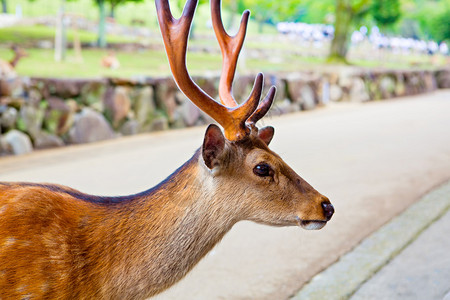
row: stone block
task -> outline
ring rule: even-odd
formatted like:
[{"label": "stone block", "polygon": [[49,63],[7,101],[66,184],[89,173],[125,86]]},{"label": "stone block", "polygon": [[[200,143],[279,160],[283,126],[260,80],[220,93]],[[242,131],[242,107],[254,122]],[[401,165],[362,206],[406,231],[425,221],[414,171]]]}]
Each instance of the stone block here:
[{"label": "stone block", "polygon": [[99,141],[114,138],[115,136],[114,132],[109,124],[103,115],[89,108],[83,108],[81,112],[76,115],[73,127],[69,131],[69,142],[74,144],[87,143]]},{"label": "stone block", "polygon": [[103,111],[103,101],[106,92],[107,86],[104,81],[93,81],[83,85],[80,91],[80,100],[81,104],[92,107],[94,105],[98,111]]},{"label": "stone block", "polygon": [[20,155],[32,152],[33,149],[31,141],[28,135],[18,130],[10,130],[4,135],[0,137],[0,148],[4,153],[9,154]]},{"label": "stone block", "polygon": [[445,69],[439,70],[435,72],[435,76],[437,85],[437,87],[442,89],[446,89],[450,88],[450,68]]},{"label": "stone block", "polygon": [[118,128],[122,124],[124,120],[128,115],[130,111],[131,107],[131,101],[129,97],[130,88],[122,86],[119,86],[114,89],[114,93],[111,96],[104,99],[105,112],[105,116],[110,120],[114,128]]},{"label": "stone block", "polygon": [[15,126],[18,116],[18,110],[13,107],[5,107],[4,111],[0,113],[0,127],[2,128],[9,129],[13,129]]},{"label": "stone block", "polygon": [[139,124],[142,127],[148,124],[152,119],[154,115],[156,107],[154,100],[154,92],[152,86],[147,86],[142,88],[136,88],[132,94],[131,98],[132,100],[132,108],[134,113],[134,117]]},{"label": "stone block", "polygon": [[342,89],[339,85],[335,84],[330,84],[329,91],[329,93],[330,101],[334,102],[341,101],[343,98],[343,93]]},{"label": "stone block", "polygon": [[34,147],[35,149],[39,149],[52,148],[65,146],[63,140],[59,137],[55,135],[44,132],[40,132],[35,136],[33,140]]},{"label": "stone block", "polygon": [[318,102],[316,98],[317,98],[315,93],[313,89],[310,84],[305,84],[300,88],[301,106],[302,110],[311,110],[315,108]]},{"label": "stone block", "polygon": [[36,107],[29,105],[22,105],[19,112],[18,128],[29,133],[31,137],[34,137],[41,131],[44,119],[45,113],[45,109],[42,107]]}]

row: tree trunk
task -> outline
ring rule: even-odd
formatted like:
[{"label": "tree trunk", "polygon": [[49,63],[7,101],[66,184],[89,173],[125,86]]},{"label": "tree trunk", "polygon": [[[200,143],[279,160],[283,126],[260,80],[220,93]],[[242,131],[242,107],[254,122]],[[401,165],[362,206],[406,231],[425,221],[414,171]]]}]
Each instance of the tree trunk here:
[{"label": "tree trunk", "polygon": [[59,62],[64,60],[65,58],[66,50],[67,46],[66,33],[66,29],[64,23],[65,4],[65,0],[61,0],[61,2],[59,10],[56,24],[55,43],[55,50],[54,57],[55,61]]},{"label": "tree trunk", "polygon": [[101,48],[106,48],[106,18],[105,1],[103,0],[97,0],[99,11],[98,33],[98,35],[97,46]]},{"label": "tree trunk", "polygon": [[6,0],[2,0],[2,12],[6,14],[7,12],[7,4]]},{"label": "tree trunk", "polygon": [[350,1],[352,0],[336,0],[335,28],[334,37],[331,44],[329,58],[327,59],[331,62],[348,63],[346,57],[348,49],[349,37],[349,32],[353,15],[352,7]]},{"label": "tree trunk", "polygon": [[109,17],[113,19],[115,18],[115,5],[113,4],[111,4],[110,8]]}]

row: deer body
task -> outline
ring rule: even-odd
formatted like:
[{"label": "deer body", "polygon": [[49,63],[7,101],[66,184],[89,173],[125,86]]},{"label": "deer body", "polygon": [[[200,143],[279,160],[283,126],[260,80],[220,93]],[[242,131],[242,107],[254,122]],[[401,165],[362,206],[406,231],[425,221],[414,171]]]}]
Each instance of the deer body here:
[{"label": "deer body", "polygon": [[275,130],[271,127],[257,128],[255,123],[267,113],[275,95],[275,89],[271,88],[267,96],[260,102],[263,85],[262,73],[258,75],[249,99],[239,106],[230,93],[238,55],[244,36],[249,12],[245,12],[238,35],[232,38],[225,33],[220,20],[220,1],[212,0],[213,25],[225,60],[219,90],[221,105],[202,91],[188,75],[184,60],[190,24],[196,5],[196,0],[189,0],[181,18],[176,20],[171,15],[167,0],[156,0],[158,16],[172,72],[179,87],[195,104],[211,116],[224,128],[224,132],[216,125],[208,125],[202,147],[179,169],[156,187],[135,195],[118,197],[101,197],[84,194],[71,188],[57,185],[26,183],[0,183],[0,299],[143,299],[161,292],[178,281],[204,257],[238,221],[247,220],[274,226],[300,226],[306,229],[321,229],[335,212],[329,200],[319,193],[298,175],[275,153],[268,148]]},{"label": "deer body", "polygon": [[[250,214],[267,212],[267,207],[251,206],[252,199],[258,197],[264,206],[283,203],[283,195],[273,196],[264,187],[267,183],[262,182],[262,190],[251,196],[245,179],[249,174],[233,174],[232,192],[228,176],[232,174],[212,175],[210,170],[205,164],[200,150],[178,170],[159,185],[143,193],[122,197],[100,197],[87,195],[63,186],[26,183],[0,183],[0,298],[7,299],[26,297],[63,299],[67,298],[88,299],[144,299],[165,289],[180,280],[238,221],[249,218]],[[283,214],[279,207],[275,209],[281,214],[269,221],[290,226],[299,222],[295,217],[298,213],[286,203],[287,213],[291,209],[290,218],[279,218]],[[225,173],[238,169],[240,157],[230,157],[231,149],[221,171]],[[302,186],[296,186],[304,197],[315,193],[320,202],[324,199],[305,182],[301,181]],[[263,215],[256,214],[250,218],[257,222],[269,222]],[[317,217],[323,219],[322,212],[318,208]],[[245,150],[252,152],[262,151],[257,148]],[[267,193],[266,199],[261,199],[261,193]],[[259,142],[261,148],[265,148],[263,143]],[[300,177],[294,179],[296,184]]]},{"label": "deer body", "polygon": [[111,69],[116,69],[120,67],[120,63],[118,59],[114,53],[113,52],[109,52],[106,56],[102,57],[101,61],[101,65],[106,68]]}]

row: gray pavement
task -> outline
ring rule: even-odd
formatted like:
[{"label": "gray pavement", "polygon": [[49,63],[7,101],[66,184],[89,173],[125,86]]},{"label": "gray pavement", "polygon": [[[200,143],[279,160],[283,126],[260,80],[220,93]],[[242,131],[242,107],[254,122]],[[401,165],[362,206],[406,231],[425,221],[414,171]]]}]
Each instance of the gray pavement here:
[{"label": "gray pavement", "polygon": [[364,240],[352,250],[339,259],[336,263],[317,275],[297,293],[293,300],[336,299],[367,300],[383,299],[422,300],[442,299],[450,290],[450,239],[447,234],[450,227],[450,181],[426,195],[419,201]]},{"label": "gray pavement", "polygon": [[450,240],[449,236],[450,222],[450,213],[448,209],[445,215],[434,223],[425,231],[410,245],[377,273],[367,282],[362,285],[354,295],[350,298],[351,300],[376,299],[400,299],[423,300],[421,299],[438,300],[443,299],[450,290]]},{"label": "gray pavement", "polygon": [[[330,223],[321,231],[306,231],[299,228],[275,228],[247,222],[238,223],[186,278],[156,299],[286,299],[292,296],[315,275],[334,263],[382,226],[416,202],[429,191],[450,179],[450,90],[443,90],[425,95],[363,104],[344,103],[332,105],[309,112],[302,112],[275,118],[263,118],[261,125],[274,125],[276,132],[271,147],[296,171],[319,191],[330,198],[337,211]],[[188,159],[201,144],[205,127],[135,136],[99,143],[36,152],[25,156],[0,158],[0,180],[13,181],[53,182],[70,186],[84,192],[103,195],[119,195],[135,193],[147,189],[162,180]]]}]

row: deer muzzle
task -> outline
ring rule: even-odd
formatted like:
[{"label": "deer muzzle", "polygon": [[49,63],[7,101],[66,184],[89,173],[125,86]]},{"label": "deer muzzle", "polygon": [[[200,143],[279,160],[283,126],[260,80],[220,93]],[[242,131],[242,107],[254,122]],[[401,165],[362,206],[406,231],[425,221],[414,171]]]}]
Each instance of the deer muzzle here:
[{"label": "deer muzzle", "polygon": [[298,225],[304,229],[309,230],[318,230],[323,228],[331,218],[333,216],[334,212],[335,211],[333,206],[328,200],[321,202],[321,206],[323,211],[323,215],[325,218],[325,220],[304,220],[297,216],[295,218]]}]

